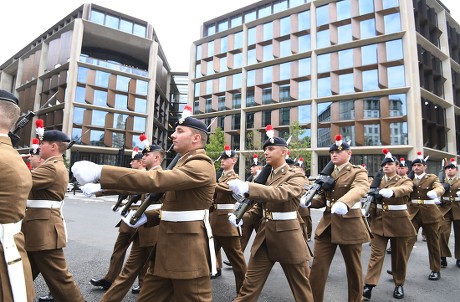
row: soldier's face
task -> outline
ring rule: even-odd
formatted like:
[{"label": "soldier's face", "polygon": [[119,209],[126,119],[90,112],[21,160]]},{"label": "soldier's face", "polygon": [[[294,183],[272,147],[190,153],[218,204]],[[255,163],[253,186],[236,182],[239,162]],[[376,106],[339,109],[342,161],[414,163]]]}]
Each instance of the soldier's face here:
[{"label": "soldier's face", "polygon": [[192,132],[191,128],[183,126],[177,126],[175,132],[171,135],[172,141],[173,139],[174,150],[180,154],[184,154],[192,149],[194,141],[195,143],[201,138],[196,138],[200,135],[196,135]]},{"label": "soldier's face", "polygon": [[285,159],[287,151],[288,150],[284,147],[278,146],[267,146],[264,151],[264,155],[266,160],[266,163],[271,165],[274,168],[280,167],[281,165],[285,163]]},{"label": "soldier's face", "polygon": [[29,158],[32,169],[34,169],[38,167],[42,162],[40,155],[31,155],[30,158]]},{"label": "soldier's face", "polygon": [[424,173],[426,169],[426,165],[424,165],[420,163],[416,163],[412,165],[412,170],[413,170],[415,174],[419,175]]},{"label": "soldier's face", "polygon": [[398,167],[397,171],[398,175],[403,176],[407,175],[408,169],[408,167]]},{"label": "soldier's face", "polygon": [[451,178],[455,177],[457,175],[458,171],[456,168],[448,168],[444,170],[446,171],[445,172],[448,177]]},{"label": "soldier's face", "polygon": [[382,168],[384,173],[389,176],[395,175],[396,173],[397,167],[395,162],[387,162]]},{"label": "soldier's face", "polygon": [[234,166],[236,162],[236,158],[222,158],[221,161],[221,167],[226,171],[233,169]]},{"label": "soldier's face", "polygon": [[142,162],[144,167],[148,170],[154,167],[155,166],[159,165],[159,156],[158,152],[147,152],[143,155]]},{"label": "soldier's face", "polygon": [[250,168],[250,172],[252,175],[256,175],[258,171],[260,171],[262,167],[258,165],[257,166],[253,166]]},{"label": "soldier's face", "polygon": [[141,161],[136,159],[137,160],[131,160],[130,164],[131,168],[136,169],[140,169],[138,168],[142,167],[142,163]]},{"label": "soldier's face", "polygon": [[344,150],[338,151],[340,150],[337,150],[333,151],[329,151],[331,160],[337,167],[344,164],[348,162],[350,157],[352,153],[351,150]]}]

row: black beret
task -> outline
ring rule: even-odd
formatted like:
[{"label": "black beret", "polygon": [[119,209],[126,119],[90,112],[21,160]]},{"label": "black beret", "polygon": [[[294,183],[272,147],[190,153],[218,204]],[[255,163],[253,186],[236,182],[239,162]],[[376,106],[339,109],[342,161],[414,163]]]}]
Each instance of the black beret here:
[{"label": "black beret", "polygon": [[399,160],[399,167],[408,167],[408,164],[402,156]]},{"label": "black beret", "polygon": [[131,160],[142,160],[143,156],[143,153],[138,153],[134,155]]},{"label": "black beret", "polygon": [[347,142],[343,141],[342,135],[338,134],[335,137],[335,143],[332,144],[329,149],[329,152],[334,151],[336,151],[349,150],[350,148],[349,144]]},{"label": "black beret", "polygon": [[398,159],[397,161],[396,157],[392,156],[391,158],[387,157],[386,157],[382,160],[381,167],[383,167],[386,163],[390,162],[394,162],[398,163]]},{"label": "black beret", "polygon": [[142,157],[143,154],[150,152],[163,150],[160,146],[155,144],[150,144],[148,148],[144,148],[142,151],[142,155],[140,156]]},{"label": "black beret", "polygon": [[31,148],[29,151],[29,154],[34,155],[39,155],[40,153],[40,148],[34,149],[35,148]]},{"label": "black beret", "polygon": [[13,103],[19,106],[19,101],[14,95],[7,91],[3,90],[0,89],[0,100],[8,101]]},{"label": "black beret", "polygon": [[455,158],[452,158],[448,164],[444,167],[444,170],[449,168],[456,169],[457,169],[457,165],[455,164],[457,164],[455,160]]},{"label": "black beret", "polygon": [[263,166],[263,163],[259,161],[256,163],[253,162],[251,165],[251,167],[258,166]]},{"label": "black beret", "polygon": [[57,130],[47,130],[46,132],[45,130],[42,140],[43,141],[62,142],[70,142],[70,139],[66,134],[61,131]]},{"label": "black beret", "polygon": [[221,159],[232,158],[236,157],[237,153],[233,150],[230,151],[230,155],[229,157],[225,151],[220,155],[220,157]]},{"label": "black beret", "polygon": [[412,165],[419,163],[419,164],[426,165],[426,162],[424,158],[423,157],[422,153],[420,151],[418,152],[417,153],[417,157],[416,159],[412,161]]},{"label": "black beret", "polygon": [[274,137],[269,139],[268,139],[264,142],[263,149],[264,150],[269,146],[282,146],[287,147],[287,142],[282,138],[278,137]]},{"label": "black beret", "polygon": [[295,163],[293,159],[289,158],[288,158],[285,160],[288,165],[294,165]]},{"label": "black beret", "polygon": [[180,119],[176,122],[175,126],[184,126],[196,129],[203,132],[207,134],[207,127],[203,122],[199,120],[189,116],[184,119]]}]

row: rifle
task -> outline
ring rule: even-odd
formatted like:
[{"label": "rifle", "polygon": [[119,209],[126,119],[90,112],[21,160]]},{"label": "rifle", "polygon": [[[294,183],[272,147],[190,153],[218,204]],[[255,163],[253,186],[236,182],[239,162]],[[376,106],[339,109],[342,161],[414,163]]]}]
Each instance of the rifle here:
[{"label": "rifle", "polygon": [[115,204],[112,208],[112,209],[115,213],[121,205],[123,200],[124,200],[129,196],[127,195],[119,195],[118,198],[117,202]]},{"label": "rifle", "polygon": [[309,207],[314,196],[316,194],[322,189],[329,190],[333,188],[335,184],[335,179],[330,176],[334,170],[334,165],[332,161],[329,161],[327,165],[323,169],[320,173],[320,176],[316,179],[314,183],[311,187],[301,198],[301,204],[306,206],[304,207]]},{"label": "rifle", "polygon": [[[236,210],[235,209],[234,214],[236,217],[236,222],[239,223],[239,222],[242,218],[245,212],[247,212],[250,208],[254,202],[254,201],[244,197],[244,196],[236,194],[232,194],[232,195],[236,201],[240,203],[240,204]],[[272,171],[272,166],[267,164],[263,168],[259,174],[255,179],[254,182],[260,184],[265,184]]]},{"label": "rifle", "polygon": [[445,168],[445,162],[446,164],[447,160],[446,158],[442,160],[442,164],[441,169],[438,175],[438,177],[446,192],[447,191],[450,189],[450,184],[445,182],[446,176],[444,166]]},{"label": "rifle", "polygon": [[84,133],[75,139],[71,140],[68,145],[67,149],[69,149],[75,144],[77,140],[81,140],[81,138],[91,129],[87,129]]},{"label": "rifle", "polygon": [[370,186],[367,196],[364,201],[362,209],[364,210],[364,217],[369,217],[369,213],[371,204],[377,200],[374,199],[379,199],[382,197],[378,194],[379,190],[379,187],[384,175],[383,171],[380,169],[375,176]]},{"label": "rifle", "polygon": [[[165,192],[153,192],[155,193],[150,193],[148,196],[142,203],[131,218],[130,223],[134,225],[149,206],[154,203],[158,203],[159,200],[163,197],[164,193]],[[176,154],[176,155],[169,165],[167,166],[166,170],[171,170],[174,168],[181,156],[180,154]],[[126,207],[126,205],[123,211],[127,210],[126,211],[126,214],[129,207],[130,206]]]},{"label": "rifle", "polygon": [[9,132],[8,134],[11,140],[14,147],[18,147],[17,146],[20,140],[20,138],[17,134],[17,132],[30,122],[32,119],[36,114],[35,112],[29,111],[28,113],[21,117],[20,117],[16,123],[15,128],[14,130]]},{"label": "rifle", "polygon": [[137,202],[137,201],[141,200],[142,196],[142,194],[137,194],[135,195],[131,195],[128,201],[125,205],[123,209],[120,214],[123,216],[125,216],[128,212],[132,204]]}]

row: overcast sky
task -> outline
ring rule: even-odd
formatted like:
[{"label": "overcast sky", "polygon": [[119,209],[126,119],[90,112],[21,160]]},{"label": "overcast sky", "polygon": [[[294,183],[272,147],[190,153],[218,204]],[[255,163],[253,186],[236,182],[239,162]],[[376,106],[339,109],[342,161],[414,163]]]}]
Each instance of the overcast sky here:
[{"label": "overcast sky", "polygon": [[[156,32],[167,59],[173,71],[189,71],[189,52],[191,43],[200,38],[200,27],[204,22],[258,1],[252,0],[135,0],[128,1],[111,0],[94,0],[93,3],[127,14],[146,21],[152,24]],[[2,42],[0,46],[0,65],[72,11],[85,2],[81,0],[0,0],[0,25]],[[460,23],[460,0],[441,0],[450,10],[453,17]]]}]

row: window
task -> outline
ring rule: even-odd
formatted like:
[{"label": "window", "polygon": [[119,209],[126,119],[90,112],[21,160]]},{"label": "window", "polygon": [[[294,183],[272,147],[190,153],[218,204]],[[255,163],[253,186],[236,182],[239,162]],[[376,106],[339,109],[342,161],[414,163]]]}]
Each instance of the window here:
[{"label": "window", "polygon": [[135,35],[141,37],[145,37],[146,35],[146,26],[137,24],[134,24],[133,33]]},{"label": "window", "polygon": [[80,83],[86,83],[87,79],[87,77],[88,69],[83,67],[78,67],[78,76],[77,81]]},{"label": "window", "polygon": [[331,81],[330,77],[325,77],[327,78],[322,78],[318,79],[318,97],[330,96],[332,94],[331,91]]},{"label": "window", "polygon": [[84,108],[76,107],[74,107],[73,123],[78,125],[82,125],[83,124],[83,120]]},{"label": "window", "polygon": [[377,90],[379,89],[378,82],[378,72],[375,68],[374,70],[370,70],[364,71],[363,70],[362,75],[363,91]]},{"label": "window", "polygon": [[364,118],[379,118],[380,116],[380,99],[378,98],[367,98],[365,99],[364,100]]},{"label": "window", "polygon": [[234,34],[234,49],[241,49],[243,46],[243,32],[241,31]]},{"label": "window", "polygon": [[331,45],[329,31],[329,29],[328,29],[326,30],[325,30],[317,32],[317,48],[321,48],[326,47]]},{"label": "window", "polygon": [[289,39],[280,42],[280,57],[285,57],[291,55],[292,55],[291,46],[291,41]]},{"label": "window", "polygon": [[272,111],[270,110],[266,110],[268,111],[262,111],[262,125],[266,125],[271,124],[271,113]]},{"label": "window", "polygon": [[124,130],[126,127],[126,123],[127,115],[126,115],[115,113],[114,116],[113,124],[113,128],[118,128],[116,129]]},{"label": "window", "polygon": [[360,26],[361,38],[362,39],[368,38],[376,36],[375,19],[372,18],[372,19],[365,20],[360,22]]},{"label": "window", "polygon": [[247,113],[246,114],[246,127],[247,129],[254,128],[254,114],[253,112],[249,112]]},{"label": "window", "polygon": [[142,117],[134,116],[133,129],[135,131],[141,132],[145,132],[146,126],[146,119]]},{"label": "window", "polygon": [[80,128],[73,128],[72,131],[72,140],[75,140],[77,144],[78,144],[82,134],[82,129]]},{"label": "window", "polygon": [[244,16],[244,22],[246,23],[256,20],[257,17],[256,12],[255,10],[247,12],[246,12]]},{"label": "window", "polygon": [[198,45],[196,48],[196,60],[201,60],[202,58],[202,45]]},{"label": "window", "polygon": [[230,19],[230,24],[231,28],[236,27],[240,25],[242,25],[242,17],[240,14],[239,16],[235,16]]},{"label": "window", "polygon": [[323,5],[325,6],[317,7],[316,12],[316,22],[317,27],[324,25],[329,23],[329,6],[327,5]]},{"label": "window", "polygon": [[232,130],[239,130],[241,126],[241,115],[239,114],[234,114],[236,115],[232,115]]},{"label": "window", "polygon": [[374,0],[359,0],[359,14],[362,15],[374,12]]},{"label": "window", "polygon": [[247,84],[245,85],[250,86],[255,86],[256,72],[256,70],[251,70],[247,71]]},{"label": "window", "polygon": [[388,67],[387,70],[388,84],[388,88],[401,87],[405,86],[404,65],[399,65],[401,66]]},{"label": "window", "polygon": [[301,99],[307,99],[311,98],[311,81],[309,80],[305,81],[302,81],[298,83],[298,90],[299,88],[298,94],[298,98]]},{"label": "window", "polygon": [[228,21],[226,20],[219,22],[217,26],[217,31],[220,32],[224,31],[228,29]]},{"label": "window", "polygon": [[330,122],[331,120],[331,108],[332,102],[326,102],[322,103],[319,103],[318,106],[318,121],[319,123],[324,122]]},{"label": "window", "polygon": [[242,53],[235,53],[237,54],[233,54],[233,66],[231,67],[235,68],[239,68],[242,67],[243,62]]},{"label": "window", "polygon": [[115,148],[123,148],[124,146],[125,139],[125,135],[122,133],[113,133],[112,136],[112,147]]},{"label": "window", "polygon": [[104,24],[104,20],[105,14],[101,12],[94,10],[91,11],[90,21],[91,21],[98,24],[102,25]]},{"label": "window", "polygon": [[290,123],[290,108],[280,108],[279,111],[279,117],[280,125],[289,125]]},{"label": "window", "polygon": [[241,89],[242,85],[242,74],[240,73],[236,74],[234,74],[233,77],[233,85],[232,89]]},{"label": "window", "polygon": [[354,91],[354,80],[353,73],[348,73],[350,74],[343,74],[339,75],[339,94],[353,93]]},{"label": "window", "polygon": [[252,87],[253,88],[248,88],[246,94],[246,106],[249,107],[255,106],[254,92],[254,88]]},{"label": "window", "polygon": [[340,26],[337,28],[338,32],[338,43],[341,44],[349,42],[353,41],[352,40],[352,29],[351,24],[345,24],[347,25]]},{"label": "window", "polygon": [[224,53],[228,51],[228,37],[226,36],[227,37],[222,37],[220,40],[220,53]]},{"label": "window", "polygon": [[403,53],[402,40],[398,39],[400,40],[395,40],[386,42],[386,47],[387,61],[393,61],[403,59]]},{"label": "window", "polygon": [[311,50],[311,35],[309,34],[305,35],[303,35],[298,37],[298,41],[299,53],[306,52]]},{"label": "window", "polygon": [[85,94],[86,92],[85,87],[76,86],[76,91],[75,102],[81,103],[85,103],[85,98],[86,100]]},{"label": "window", "polygon": [[317,58],[317,72],[320,73],[330,72],[331,68],[331,63],[330,54],[324,54],[322,55],[318,55]]},{"label": "window", "polygon": [[301,124],[307,124],[311,123],[311,105],[303,105],[298,107],[298,122]]},{"label": "window", "polygon": [[263,46],[263,60],[265,61],[272,60],[274,58],[273,53],[273,46],[274,45],[271,44]]},{"label": "window", "polygon": [[272,88],[270,87],[266,88],[263,88],[262,91],[262,103],[265,104],[271,104],[273,100],[272,99]]},{"label": "window", "polygon": [[123,110],[127,110],[127,107],[128,99],[127,95],[116,94],[115,97],[115,108],[118,109]]},{"label": "window", "polygon": [[364,145],[367,146],[381,146],[380,131],[380,124],[371,124],[369,125],[364,125]]},{"label": "window", "polygon": [[353,68],[353,49],[346,49],[348,50],[343,50],[338,52],[339,62],[339,69]]},{"label": "window", "polygon": [[263,84],[270,83],[272,82],[272,66],[267,67],[263,68]]},{"label": "window", "polygon": [[281,64],[280,65],[280,72],[279,77],[280,75],[280,80],[286,80],[290,79],[290,67],[291,63],[289,62]]},{"label": "window", "polygon": [[306,76],[311,74],[311,58],[304,58],[306,59],[302,59],[298,60],[298,69],[299,77]]},{"label": "window", "polygon": [[119,26],[119,23],[120,19],[118,17],[107,14],[106,16],[105,25],[111,28],[116,29],[118,30]]},{"label": "window", "polygon": [[213,94],[212,93],[212,80],[209,80],[205,82],[206,87],[206,91],[205,89],[207,95]]},{"label": "window", "polygon": [[355,118],[354,113],[354,101],[352,100],[344,100],[346,101],[341,101],[339,102],[340,106],[340,110],[339,119],[342,121],[348,120],[352,120]]},{"label": "window", "polygon": [[136,94],[141,95],[142,95],[146,96],[148,91],[148,82],[146,81],[140,80],[136,80]]},{"label": "window", "polygon": [[90,132],[90,145],[97,146],[104,146],[104,131],[92,130]]},{"label": "window", "polygon": [[383,0],[383,9],[386,9],[394,7],[398,7],[399,5],[399,0]]},{"label": "window", "polygon": [[207,98],[205,101],[205,113],[213,112],[212,111],[212,98]]},{"label": "window", "polygon": [[241,107],[241,93],[234,93],[232,96],[232,108],[235,109],[240,109]]},{"label": "window", "polygon": [[98,126],[105,127],[105,119],[107,112],[104,111],[94,110],[92,112],[92,120],[91,124],[94,126]]},{"label": "window", "polygon": [[337,21],[338,21],[351,18],[351,11],[350,0],[342,0],[344,1],[339,1],[336,3],[337,13]]},{"label": "window", "polygon": [[253,49],[249,49],[247,53],[248,57],[247,62],[248,60],[248,65],[256,64],[257,63],[256,54],[256,50],[255,48]]},{"label": "window", "polygon": [[298,31],[300,31],[310,29],[310,11],[303,11],[305,12],[300,12],[298,15]]},{"label": "window", "polygon": [[207,57],[212,57],[214,54],[214,41],[210,41],[209,43],[208,41],[207,53]]},{"label": "window", "polygon": [[407,145],[408,143],[408,129],[407,122],[398,122],[396,123],[390,123],[391,139],[391,143],[395,145]]},{"label": "window", "polygon": [[389,95],[390,109],[390,116],[403,116],[407,114],[406,99],[406,95],[404,94],[399,94],[397,95]]},{"label": "window", "polygon": [[127,20],[121,19],[120,22],[120,28],[119,26],[120,31],[122,31],[131,34],[133,30],[133,23]]},{"label": "window", "polygon": [[288,1],[286,0],[280,0],[273,3],[273,13],[276,13],[287,9],[288,7]]},{"label": "window", "polygon": [[207,30],[207,34],[208,36],[212,35],[216,33],[216,29],[215,24],[210,24],[212,25],[208,25]]},{"label": "window", "polygon": [[272,14],[272,10],[271,3],[264,6],[260,7],[259,6],[258,13],[258,17],[259,19],[270,15]]},{"label": "window", "polygon": [[105,107],[107,104],[107,92],[105,91],[98,90],[94,90],[94,97],[93,104],[98,106],[102,106]]},{"label": "window", "polygon": [[395,14],[386,15],[384,16],[384,20],[385,34],[395,33],[396,32],[400,32],[401,30],[400,14],[398,13],[393,13]]},{"label": "window", "polygon": [[126,93],[129,89],[129,83],[131,79],[128,77],[123,76],[119,75],[117,75],[116,88],[117,90],[122,91],[126,91]]},{"label": "window", "polygon": [[226,82],[227,78],[226,77],[222,77],[218,79],[218,92],[222,92],[226,91],[226,86],[227,80]]},{"label": "window", "polygon": [[226,109],[225,102],[225,96],[219,96],[218,99],[218,110],[221,111],[225,110]]},{"label": "window", "polygon": [[282,36],[290,34],[291,30],[290,29],[290,16],[286,16],[288,17],[281,18],[280,21],[280,36]]},{"label": "window", "polygon": [[273,23],[271,22],[267,23],[266,22],[263,26],[263,39],[264,41],[271,40],[273,37]]},{"label": "window", "polygon": [[366,65],[377,64],[377,45],[375,44],[371,44],[373,45],[369,45],[361,47],[361,51],[362,65]]},{"label": "window", "polygon": [[251,45],[256,44],[256,27],[251,27],[253,28],[249,28],[247,33],[248,41],[248,45]]},{"label": "window", "polygon": [[147,99],[135,98],[135,111],[141,113],[147,113]]},{"label": "window", "polygon": [[279,101],[282,102],[287,102],[292,100],[291,96],[290,95],[290,85],[288,84],[284,84],[286,85],[280,85],[279,88]]}]

